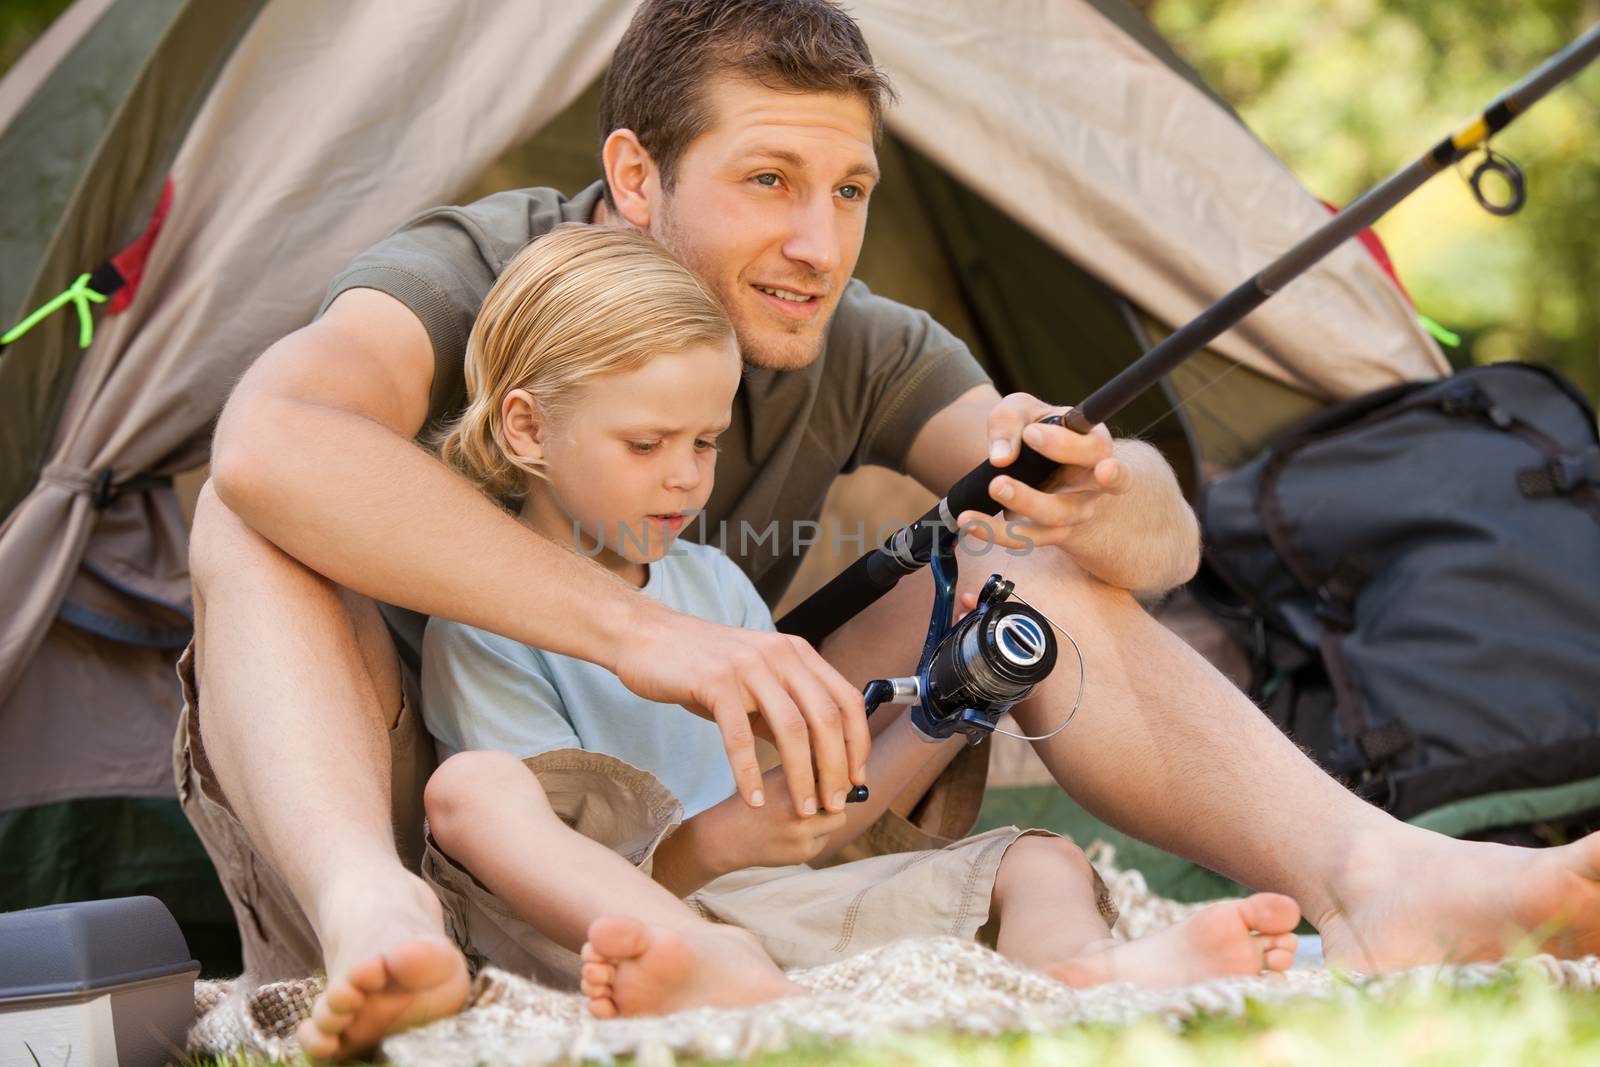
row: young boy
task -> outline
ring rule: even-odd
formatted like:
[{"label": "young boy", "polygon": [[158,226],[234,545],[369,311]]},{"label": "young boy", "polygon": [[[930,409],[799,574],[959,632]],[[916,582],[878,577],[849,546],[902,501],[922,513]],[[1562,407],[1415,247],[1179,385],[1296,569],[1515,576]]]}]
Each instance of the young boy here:
[{"label": "young boy", "polygon": [[[1218,975],[1283,970],[1292,962],[1298,907],[1274,893],[1215,905],[1169,931],[1130,944],[1112,940],[1109,896],[1078,848],[1055,835],[1006,827],[933,851],[893,854],[812,870],[867,828],[936,752],[899,720],[879,729],[866,772],[872,800],[846,808],[840,795],[795,811],[779,769],[767,774],[759,808],[737,797],[718,727],[682,707],[647,702],[600,667],[436,618],[427,627],[423,659],[423,715],[444,760],[425,791],[431,839],[423,870],[445,905],[446,925],[472,961],[524,971],[557,986],[580,986],[598,1017],[753,1003],[799,992],[782,969],[827,962],[909,935],[989,936],[1006,956],[1071,983],[1123,980],[1172,985]],[[772,630],[771,616],[747,578],[721,552],[676,538],[712,493],[716,445],[742,377],[728,317],[706,286],[647,238],[628,231],[581,225],[560,228],[521,251],[490,291],[473,329],[467,353],[468,407],[439,443],[444,458],[514,510],[518,520],[680,611],[734,625]],[[340,1008],[315,1024],[333,1033],[361,996],[354,988],[328,991]]]}]

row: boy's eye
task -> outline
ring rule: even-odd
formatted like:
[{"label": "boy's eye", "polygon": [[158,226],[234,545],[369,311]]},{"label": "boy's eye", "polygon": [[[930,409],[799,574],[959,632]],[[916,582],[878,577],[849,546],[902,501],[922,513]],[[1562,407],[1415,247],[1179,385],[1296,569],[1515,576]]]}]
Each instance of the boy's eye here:
[{"label": "boy's eye", "polygon": [[655,451],[661,442],[655,441],[629,441],[628,443],[630,450],[637,454],[649,454]]},{"label": "boy's eye", "polygon": [[840,194],[844,199],[854,201],[864,200],[866,196],[866,191],[862,187],[855,185],[848,185],[840,188]]},{"label": "boy's eye", "polygon": [[765,173],[755,176],[754,181],[766,187],[775,187],[779,181],[778,175],[771,173]]},{"label": "boy's eye", "polygon": [[697,439],[695,442],[695,447],[697,451],[719,451],[718,443],[714,440],[706,439]]}]

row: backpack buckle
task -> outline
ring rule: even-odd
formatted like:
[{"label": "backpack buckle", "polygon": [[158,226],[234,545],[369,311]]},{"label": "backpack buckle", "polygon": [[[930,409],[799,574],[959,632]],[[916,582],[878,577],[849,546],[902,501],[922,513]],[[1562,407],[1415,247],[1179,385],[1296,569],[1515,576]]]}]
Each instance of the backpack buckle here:
[{"label": "backpack buckle", "polygon": [[1354,630],[1356,621],[1353,606],[1349,599],[1336,594],[1325,584],[1317,589],[1314,610],[1315,616],[1328,627],[1344,632]]},{"label": "backpack buckle", "polygon": [[1523,494],[1530,497],[1568,494],[1590,485],[1600,485],[1600,444],[1578,453],[1566,454],[1551,459],[1544,467],[1528,468],[1518,473],[1518,484]]}]

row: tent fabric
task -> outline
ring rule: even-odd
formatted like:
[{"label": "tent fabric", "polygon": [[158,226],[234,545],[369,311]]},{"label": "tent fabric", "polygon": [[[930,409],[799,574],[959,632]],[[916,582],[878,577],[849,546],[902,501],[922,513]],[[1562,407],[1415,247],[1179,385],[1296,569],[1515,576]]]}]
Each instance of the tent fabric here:
[{"label": "tent fabric", "polygon": [[[59,426],[52,456],[33,490],[0,527],[0,577],[21,595],[0,625],[0,720],[31,744],[0,757],[0,810],[104,792],[105,767],[36,759],[68,725],[50,704],[10,699],[35,688],[18,684],[82,561],[111,573],[138,596],[186,612],[188,597],[182,524],[170,489],[125,497],[96,514],[91,499],[98,472],[110,467],[117,476],[176,473],[204,462],[211,423],[234,380],[273,341],[308,321],[336,270],[408,215],[449,198],[509,144],[530,134],[598,76],[630,13],[625,3],[534,9],[520,4],[322,3],[315,0],[273,0],[237,48],[191,129],[173,167],[174,203],[147,265],[141,294],[124,315],[104,322],[79,374]],[[170,728],[161,746],[137,744],[123,754],[128,765],[165,770]],[[80,706],[103,714],[122,698],[109,686],[81,696]],[[122,521],[140,508],[155,521]],[[146,786],[170,794],[170,781]]]},{"label": "tent fabric", "polygon": [[[159,0],[136,4],[121,0],[91,25],[61,58],[0,137],[0,188],[27,192],[0,200],[0,278],[4,302],[18,301],[6,314],[20,317],[65,289],[78,274],[95,269],[143,231],[185,132],[225,58],[264,0],[229,0],[212,4]],[[57,315],[37,325],[0,357],[0,517],[7,516],[31,488],[48,460],[67,398],[85,358],[73,315]],[[0,660],[7,655],[0,634]]]},{"label": "tent fabric", "polygon": [[[860,5],[855,11],[876,57],[892,74],[901,98],[889,126],[922,152],[1163,322],[1183,323],[1327,220],[1327,212],[1247,130],[1227,120],[1207,96],[1089,7],[1027,0],[999,5],[952,3],[932,8],[898,0]],[[1358,246],[1347,244],[1213,345],[1221,353],[1272,377],[1327,398],[1347,397],[1396,382],[1448,373],[1447,363],[1395,286]]]},{"label": "tent fabric", "polygon": [[[326,283],[349,258],[416,211],[448,200],[510,146],[538,130],[598,77],[633,8],[624,0],[560,8],[501,0],[441,5],[421,0],[272,0],[264,5],[190,0],[174,18],[198,37],[177,50],[174,28],[156,47],[168,60],[136,83],[170,103],[126,116],[110,133],[133,160],[112,159],[104,147],[66,210],[86,217],[97,239],[55,240],[50,266],[62,286],[140,232],[159,185],[149,141],[184,135],[171,175],[175,199],[128,312],[103,322],[51,434],[38,482],[0,526],[0,583],[21,593],[0,628],[0,724],[45,748],[83,725],[38,698],[63,659],[33,653],[69,626],[101,635],[140,632],[161,645],[188,612],[183,529],[170,489],[125,495],[96,511],[93,492],[108,469],[114,482],[187,470],[204,461],[211,422],[233,381],[263,349],[310,318]],[[1026,0],[998,6],[963,0],[931,11],[903,0],[861,0],[852,10],[903,98],[888,120],[895,135],[1021,227],[1163,321],[1181,322],[1326,218],[1323,208],[1192,79],[1126,35],[1095,6]],[[1332,398],[1445,369],[1394,286],[1354,247],[1333,256],[1218,346],[1262,375]],[[0,756],[0,809],[97,793],[103,772],[32,759],[26,747]],[[192,124],[185,95],[161,86],[201,84],[182,64],[225,64]],[[151,187],[140,216],[111,211],[97,198],[131,178]],[[250,27],[235,47],[216,24],[184,21],[201,8]],[[113,710],[125,695],[90,682],[83,706]],[[132,745],[127,763],[164,768],[166,755]],[[0,362],[0,375],[26,353],[20,342]],[[50,335],[63,345],[70,330],[58,319]]]}]

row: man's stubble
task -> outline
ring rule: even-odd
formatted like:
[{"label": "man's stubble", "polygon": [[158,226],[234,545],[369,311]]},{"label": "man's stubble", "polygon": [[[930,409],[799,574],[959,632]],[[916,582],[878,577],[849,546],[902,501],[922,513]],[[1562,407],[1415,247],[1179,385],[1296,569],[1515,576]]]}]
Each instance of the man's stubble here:
[{"label": "man's stubble", "polygon": [[741,356],[747,366],[782,371],[804,369],[820,356],[832,313],[814,322],[789,322],[774,320],[768,328],[759,330],[749,323],[744,282],[737,277],[724,278],[708,255],[704,255],[670,210],[662,210],[651,235],[713,290],[732,321]]}]

